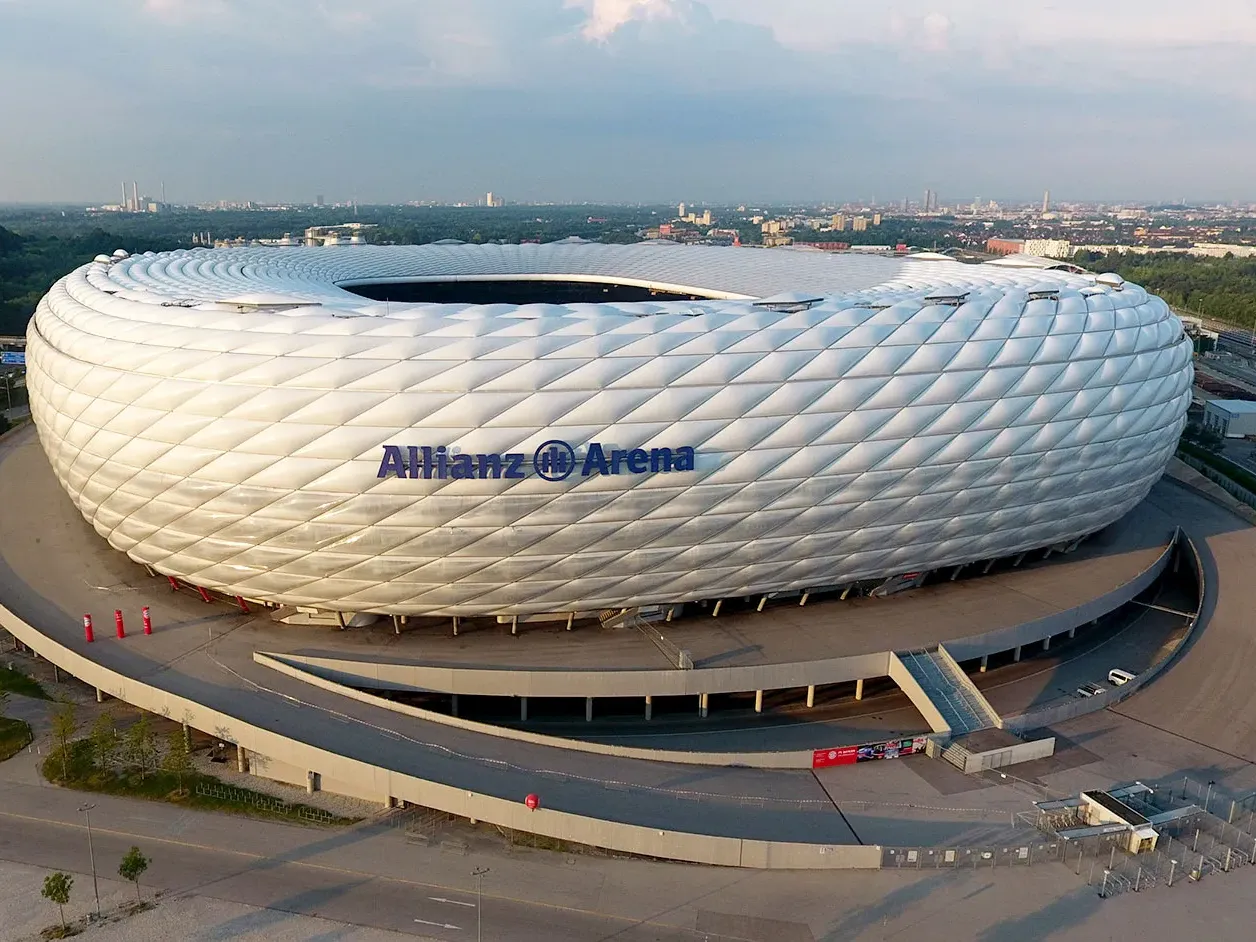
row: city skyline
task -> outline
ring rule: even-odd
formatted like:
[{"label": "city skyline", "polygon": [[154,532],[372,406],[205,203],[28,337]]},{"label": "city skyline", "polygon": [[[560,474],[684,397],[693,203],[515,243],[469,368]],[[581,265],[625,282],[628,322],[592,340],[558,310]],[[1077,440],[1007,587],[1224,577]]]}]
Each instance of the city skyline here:
[{"label": "city skyline", "polygon": [[[21,132],[22,144],[5,155],[0,202],[96,202],[116,198],[118,180],[166,180],[172,202],[195,203],[213,199],[310,202],[318,192],[367,204],[471,199],[491,188],[516,202],[789,202],[875,193],[886,204],[920,193],[993,194],[1030,201],[1049,187],[1059,200],[1125,202],[1232,201],[1256,195],[1256,171],[1242,159],[1256,126],[1256,103],[1242,75],[1256,42],[1256,21],[1219,3],[1183,10],[1166,2],[1104,4],[1103,10],[1066,0],[1041,13],[980,0],[922,3],[907,0],[861,11],[807,0],[769,6],[744,0],[473,0],[458,4],[367,0],[350,10],[283,0],[259,8],[233,0],[131,0],[88,10],[68,0],[0,0],[0,78],[24,93],[0,101],[0,120]],[[61,54],[50,62],[43,49],[55,35]]]}]

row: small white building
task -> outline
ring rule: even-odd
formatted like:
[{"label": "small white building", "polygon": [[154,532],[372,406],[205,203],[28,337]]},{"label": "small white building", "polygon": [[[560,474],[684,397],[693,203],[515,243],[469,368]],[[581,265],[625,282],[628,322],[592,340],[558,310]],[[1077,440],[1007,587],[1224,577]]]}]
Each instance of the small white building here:
[{"label": "small white building", "polygon": [[1203,422],[1205,428],[1214,430],[1228,438],[1239,438],[1256,437],[1256,402],[1243,400],[1211,400],[1205,403]]}]

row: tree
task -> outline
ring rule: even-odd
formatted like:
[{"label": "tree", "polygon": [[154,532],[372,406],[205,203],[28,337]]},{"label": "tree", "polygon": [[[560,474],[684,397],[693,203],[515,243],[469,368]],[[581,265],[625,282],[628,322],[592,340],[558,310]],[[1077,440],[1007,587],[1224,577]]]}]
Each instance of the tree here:
[{"label": "tree", "polygon": [[194,769],[187,739],[181,729],[177,728],[170,733],[168,741],[168,747],[163,762],[163,769],[176,777],[178,792],[183,793],[183,779],[193,773]]},{"label": "tree", "polygon": [[114,716],[111,711],[104,711],[97,718],[93,726],[91,734],[95,764],[101,772],[112,772],[116,763],[120,744]]},{"label": "tree", "polygon": [[63,936],[67,929],[64,914],[64,905],[68,904],[73,883],[73,877],[59,871],[48,875],[45,879],[42,890],[42,896],[58,905]]},{"label": "tree", "polygon": [[126,732],[125,752],[128,763],[138,772],[142,781],[153,768],[156,750],[147,714],[143,714]]},{"label": "tree", "polygon": [[51,723],[53,736],[57,746],[62,767],[63,779],[69,780],[68,766],[69,762],[70,745],[77,730],[77,720],[73,703],[66,701],[61,701],[53,712]]},{"label": "tree", "polygon": [[141,898],[139,880],[148,868],[150,861],[140,850],[137,846],[132,846],[122,859],[117,872],[123,879],[134,882],[137,892],[137,900]]}]

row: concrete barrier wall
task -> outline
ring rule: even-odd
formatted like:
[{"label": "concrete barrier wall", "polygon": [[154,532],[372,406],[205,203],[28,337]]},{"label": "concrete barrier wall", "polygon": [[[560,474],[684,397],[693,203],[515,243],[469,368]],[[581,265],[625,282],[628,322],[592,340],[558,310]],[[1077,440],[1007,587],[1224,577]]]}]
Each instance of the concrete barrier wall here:
[{"label": "concrete barrier wall", "polygon": [[951,729],[930,698],[896,653],[891,654],[888,675],[907,695],[913,704],[929,724],[933,732],[950,736]]},{"label": "concrete barrier wall", "polygon": [[779,752],[738,752],[716,753],[653,749],[613,745],[542,734],[454,717],[445,714],[391,701],[367,692],[348,687],[288,663],[289,655],[277,655],[254,652],[253,659],[257,663],[309,684],[361,702],[426,721],[512,740],[581,752],[626,758],[695,765],[776,769],[812,769],[813,749]]},{"label": "concrete barrier wall", "polygon": [[0,604],[0,625],[45,659],[84,682],[137,707],[182,722],[290,767],[315,771],[327,782],[345,783],[357,795],[372,795],[382,804],[395,799],[518,830],[627,853],[716,865],[773,869],[879,869],[882,849],[878,846],[832,845],[761,841],[673,831],[598,819],[545,808],[530,811],[520,802],[503,799],[403,774],[300,742],[113,671],[47,637]]},{"label": "concrete barrier wall", "polygon": [[530,670],[465,668],[381,663],[338,658],[283,654],[284,660],[341,683],[385,689],[491,696],[610,697],[677,696],[796,688],[888,676],[888,652],[804,662],[687,670]]},{"label": "concrete barrier wall", "polygon": [[1176,533],[1163,552],[1147,569],[1131,580],[1101,596],[1079,606],[1030,622],[945,643],[949,654],[958,661],[968,660],[1030,644],[1064,632],[1107,614],[1132,600],[1154,582],[1162,573],[1172,558],[1177,537]]},{"label": "concrete barrier wall", "polygon": [[970,753],[965,757],[963,771],[968,774],[1012,765],[1052,756],[1054,752],[1056,740],[1053,736],[1012,746],[979,753]]},{"label": "concrete barrier wall", "polygon": [[1196,616],[1190,620],[1186,631],[1175,647],[1163,658],[1122,686],[1107,689],[1093,697],[1066,701],[1056,706],[1028,712],[1004,718],[1004,728],[1016,732],[1046,727],[1083,715],[1107,708],[1128,698],[1153,680],[1172,663],[1187,644],[1197,628],[1209,589],[1197,548],[1192,538],[1179,530],[1179,542],[1186,563],[1194,566],[1198,585]]}]

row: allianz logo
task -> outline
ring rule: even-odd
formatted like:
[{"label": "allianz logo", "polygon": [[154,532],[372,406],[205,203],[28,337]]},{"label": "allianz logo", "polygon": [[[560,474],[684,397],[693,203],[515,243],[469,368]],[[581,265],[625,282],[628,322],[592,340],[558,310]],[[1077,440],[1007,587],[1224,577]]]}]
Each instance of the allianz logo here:
[{"label": "allianz logo", "polygon": [[408,479],[458,480],[463,479],[520,479],[533,475],[552,482],[595,475],[640,475],[660,473],[689,472],[694,471],[696,454],[694,447],[615,449],[598,442],[591,442],[581,455],[568,442],[555,439],[542,443],[530,457],[525,453],[467,453],[448,446],[422,446],[385,444],[377,476],[382,479],[391,476]]}]

